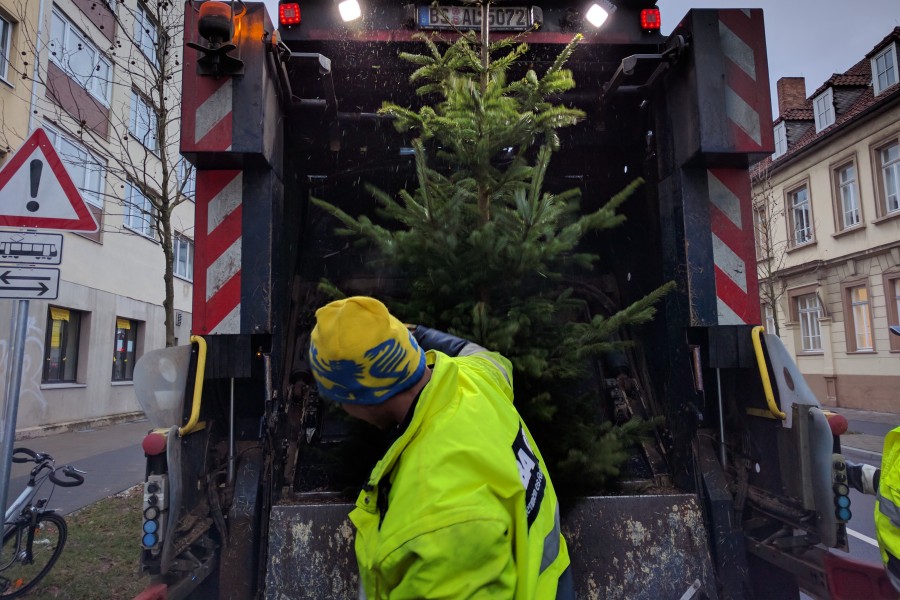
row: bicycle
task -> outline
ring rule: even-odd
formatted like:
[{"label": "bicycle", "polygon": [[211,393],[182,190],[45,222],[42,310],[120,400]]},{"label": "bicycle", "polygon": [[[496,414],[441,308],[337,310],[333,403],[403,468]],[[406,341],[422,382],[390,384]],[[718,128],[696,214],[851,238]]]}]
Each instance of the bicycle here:
[{"label": "bicycle", "polygon": [[[49,572],[63,551],[67,535],[66,520],[53,509],[46,509],[49,497],[33,501],[48,478],[54,485],[49,496],[57,486],[74,487],[84,483],[83,472],[69,465],[55,467],[54,457],[45,453],[38,453],[26,448],[14,448],[11,461],[18,463],[34,462],[27,484],[16,500],[6,509],[4,522],[2,551],[0,551],[0,598],[18,598],[32,590]],[[67,478],[62,480],[58,473]]]}]

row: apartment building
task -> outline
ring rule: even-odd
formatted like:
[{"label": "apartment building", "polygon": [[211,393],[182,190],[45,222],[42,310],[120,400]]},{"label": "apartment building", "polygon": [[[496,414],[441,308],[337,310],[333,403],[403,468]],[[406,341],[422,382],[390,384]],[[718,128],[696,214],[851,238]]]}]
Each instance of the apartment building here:
[{"label": "apartment building", "polygon": [[836,406],[900,412],[900,337],[889,335],[889,326],[900,323],[900,92],[898,64],[900,28],[894,28],[848,71],[834,74],[807,97],[804,78],[783,78],[777,82],[779,116],[774,122],[776,152],[752,170],[760,285],[766,330],[778,332],[822,402]]},{"label": "apartment building", "polygon": [[[171,212],[174,259],[174,334],[178,343],[187,344],[191,327],[193,241],[193,180],[190,167],[178,158],[183,4],[139,1],[45,0],[41,2],[0,0],[0,39],[7,73],[25,71],[29,79],[0,75],[0,99],[3,103],[2,137],[13,151],[37,128],[44,129],[101,229],[95,233],[64,233],[58,298],[30,300],[17,425],[20,436],[63,427],[78,427],[130,417],[140,412],[132,386],[134,364],[143,353],[166,345],[165,315],[164,256],[160,240],[161,208]],[[7,323],[13,323],[16,300],[0,299],[0,369],[5,389],[10,345]],[[10,158],[0,147],[0,168]]]},{"label": "apartment building", "polygon": [[0,0],[0,113],[3,125],[0,129],[0,166],[11,152],[20,146],[28,136],[29,104],[32,92],[32,78],[22,76],[30,71],[25,59],[18,50],[23,32],[36,29],[39,8],[36,3],[23,4],[14,0]]}]

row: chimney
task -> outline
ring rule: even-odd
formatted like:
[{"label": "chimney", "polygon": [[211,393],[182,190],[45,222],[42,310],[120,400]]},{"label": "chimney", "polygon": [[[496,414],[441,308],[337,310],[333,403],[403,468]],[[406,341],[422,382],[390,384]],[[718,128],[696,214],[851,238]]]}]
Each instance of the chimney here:
[{"label": "chimney", "polygon": [[777,89],[779,116],[783,115],[788,109],[803,108],[806,100],[805,81],[805,77],[782,77],[777,82]]}]

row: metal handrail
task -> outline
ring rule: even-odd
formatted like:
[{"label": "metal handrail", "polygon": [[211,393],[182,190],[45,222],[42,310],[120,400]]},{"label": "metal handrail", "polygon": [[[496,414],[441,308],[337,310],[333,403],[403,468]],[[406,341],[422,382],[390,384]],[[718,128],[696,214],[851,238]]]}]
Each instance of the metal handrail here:
[{"label": "metal handrail", "polygon": [[755,326],[751,332],[753,345],[762,382],[769,411],[775,417],[782,420],[786,420],[786,414],[780,410],[775,401],[774,394],[763,352],[761,335],[765,329],[761,326]]},{"label": "metal handrail", "polygon": [[191,335],[190,339],[191,343],[196,343],[198,347],[198,355],[194,386],[194,391],[192,403],[191,414],[188,423],[178,429],[178,435],[182,437],[198,429],[202,428],[202,424],[198,426],[200,411],[207,347],[204,337]]}]

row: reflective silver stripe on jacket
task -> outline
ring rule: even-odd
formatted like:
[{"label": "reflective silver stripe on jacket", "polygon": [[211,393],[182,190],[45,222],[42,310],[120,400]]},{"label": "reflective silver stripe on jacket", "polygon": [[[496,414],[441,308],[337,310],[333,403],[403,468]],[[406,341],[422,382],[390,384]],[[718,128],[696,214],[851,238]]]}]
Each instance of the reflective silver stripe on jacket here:
[{"label": "reflective silver stripe on jacket", "polygon": [[889,518],[892,524],[896,527],[900,528],[900,508],[892,501],[886,498],[880,493],[878,495],[879,509],[882,514]]},{"label": "reflective silver stripe on jacket", "polygon": [[489,361],[502,373],[505,379],[510,386],[512,385],[509,375],[504,367],[490,356],[486,353],[490,352],[482,347],[470,341],[460,352],[457,356],[469,356],[477,354]]},{"label": "reflective silver stripe on jacket", "polygon": [[559,555],[561,534],[560,525],[560,517],[559,504],[557,503],[554,516],[554,526],[550,533],[545,537],[544,542],[542,559],[540,567],[539,574],[541,573],[553,563]]}]

